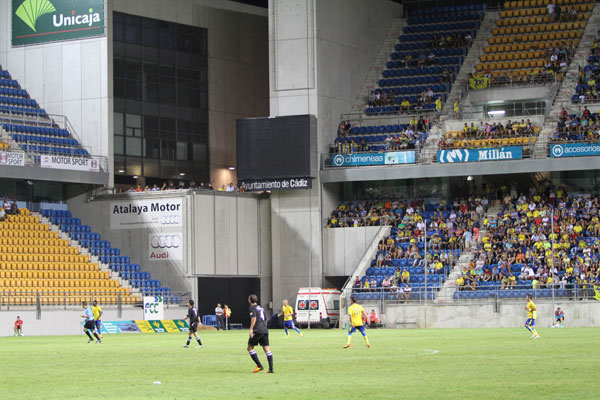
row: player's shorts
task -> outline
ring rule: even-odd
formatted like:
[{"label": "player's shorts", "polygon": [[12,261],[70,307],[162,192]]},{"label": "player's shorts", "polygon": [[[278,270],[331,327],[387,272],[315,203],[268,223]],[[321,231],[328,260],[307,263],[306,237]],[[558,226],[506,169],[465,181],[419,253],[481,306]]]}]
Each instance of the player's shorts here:
[{"label": "player's shorts", "polygon": [[268,333],[266,334],[254,334],[252,338],[249,338],[248,343],[248,345],[253,346],[261,345],[262,347],[269,346],[269,338]]},{"label": "player's shorts", "polygon": [[293,320],[287,320],[289,321],[284,321],[284,328],[294,328],[294,324]]},{"label": "player's shorts", "polygon": [[364,325],[360,325],[360,326],[351,327],[350,331],[349,329],[349,334],[353,333],[357,330],[362,334],[364,335],[365,333],[365,327]]},{"label": "player's shorts", "polygon": [[87,320],[89,321],[85,321],[84,328],[84,329],[89,330],[87,329],[94,331],[95,329],[95,324],[93,320]]},{"label": "player's shorts", "polygon": [[528,318],[525,323],[528,326],[534,326],[536,325],[535,321],[536,320],[532,318]]},{"label": "player's shorts", "polygon": [[101,320],[96,320],[95,323],[96,330],[101,330],[101,324],[102,324]]},{"label": "player's shorts", "polygon": [[197,320],[196,322],[191,323],[190,325],[189,332],[193,333],[197,332],[198,324]]}]

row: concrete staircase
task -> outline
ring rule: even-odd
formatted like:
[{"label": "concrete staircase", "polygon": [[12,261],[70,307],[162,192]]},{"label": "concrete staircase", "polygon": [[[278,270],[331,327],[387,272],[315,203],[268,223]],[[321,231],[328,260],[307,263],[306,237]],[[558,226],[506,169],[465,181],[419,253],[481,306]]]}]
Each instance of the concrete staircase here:
[{"label": "concrete staircase", "polygon": [[[434,302],[436,304],[445,304],[454,302],[454,294],[456,290],[456,280],[464,269],[474,257],[476,247],[472,247],[471,249],[463,251],[455,266],[452,270],[438,293]],[[489,207],[485,215],[488,221],[496,220],[498,213],[503,209],[502,205],[496,205]],[[483,237],[487,234],[487,230],[482,226],[480,230],[478,245]]]},{"label": "concrete staircase", "polygon": [[362,86],[353,105],[351,113],[364,113],[368,102],[368,96],[371,90],[376,89],[378,80],[382,77],[382,73],[386,68],[386,63],[390,60],[390,56],[395,50],[395,46],[398,42],[398,37],[403,33],[402,29],[407,25],[407,19],[394,19],[391,24],[387,34],[374,59],[373,60]]},{"label": "concrete staircase", "polygon": [[449,117],[453,114],[453,105],[456,98],[460,102],[466,95],[469,74],[474,73],[490,37],[492,36],[492,31],[496,26],[496,22],[499,18],[499,11],[487,11],[472,45],[469,50],[461,68],[454,82],[447,100],[442,110],[442,115]]},{"label": "concrete staircase", "polygon": [[68,240],[70,246],[77,248],[80,255],[87,255],[92,263],[96,263],[101,271],[105,271],[109,273],[110,278],[118,281],[120,286],[129,289],[132,295],[141,297],[141,294],[138,288],[134,288],[131,284],[129,280],[122,279],[117,272],[112,271],[107,264],[100,262],[99,257],[91,255],[88,249],[81,246],[79,242],[71,239],[70,235],[62,231],[58,225],[52,224],[49,218],[45,217],[38,213],[32,213],[31,215],[38,217],[40,222],[48,226],[50,231],[57,232],[60,239]]}]

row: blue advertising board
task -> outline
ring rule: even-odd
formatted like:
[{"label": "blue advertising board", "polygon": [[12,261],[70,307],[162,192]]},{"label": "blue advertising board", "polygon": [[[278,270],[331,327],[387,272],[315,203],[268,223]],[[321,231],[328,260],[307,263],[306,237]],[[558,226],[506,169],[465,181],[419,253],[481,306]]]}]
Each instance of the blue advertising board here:
[{"label": "blue advertising board", "polygon": [[564,144],[558,144],[552,145],[550,150],[551,157],[558,158],[566,157],[589,156],[596,156],[600,155],[600,143],[566,143]]},{"label": "blue advertising board", "polygon": [[439,150],[437,154],[437,159],[438,163],[459,163],[470,162],[493,161],[509,160],[522,159],[522,147],[502,147],[498,148],[466,149]]},{"label": "blue advertising board", "polygon": [[362,153],[352,154],[337,154],[331,157],[331,165],[335,167],[361,166],[384,165],[393,165],[414,163],[416,156],[415,151],[411,150],[412,151],[392,152]]}]

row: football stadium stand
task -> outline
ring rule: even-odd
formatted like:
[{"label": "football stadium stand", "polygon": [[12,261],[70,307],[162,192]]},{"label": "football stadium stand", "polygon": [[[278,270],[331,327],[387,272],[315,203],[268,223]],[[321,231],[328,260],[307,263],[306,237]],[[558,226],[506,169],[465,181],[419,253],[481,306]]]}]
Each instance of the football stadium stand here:
[{"label": "football stadium stand", "polygon": [[439,98],[442,103],[446,101],[448,94],[483,18],[484,4],[475,6],[457,6],[441,7],[424,10],[417,10],[408,18],[406,26],[395,47],[396,51],[392,53],[376,89],[371,93],[365,113],[371,115],[398,113],[430,112],[436,109],[435,101]]},{"label": "football stadium stand", "polygon": [[37,101],[31,98],[28,92],[20,87],[19,82],[11,77],[10,73],[0,67],[0,117],[1,127],[20,148],[27,152],[36,154],[35,160],[39,161],[39,155],[46,154],[81,156],[89,156],[88,151],[82,147],[69,130],[61,128],[39,105]]},{"label": "football stadium stand", "polygon": [[560,7],[555,7],[554,3],[547,0],[534,0],[530,1],[506,1],[495,29],[476,68],[477,73],[489,76],[492,84],[521,83],[540,83],[559,80],[571,61],[593,9],[594,3],[590,1],[579,0],[557,2]]},{"label": "football stadium stand", "polygon": [[46,209],[41,211],[41,215],[49,220],[54,225],[59,226],[61,231],[69,235],[71,239],[77,241],[81,246],[89,251],[90,255],[97,257],[100,263],[108,265],[111,271],[118,273],[119,278],[128,282],[131,287],[137,289],[143,296],[163,296],[165,302],[173,303],[177,303],[181,302],[181,296],[171,293],[171,288],[162,287],[160,280],[152,279],[149,272],[141,271],[140,265],[131,263],[129,257],[121,255],[120,249],[111,247],[110,242],[101,238],[100,234],[91,231],[91,227],[87,225],[82,225],[80,219],[72,217],[71,212],[64,210],[54,210]]},{"label": "football stadium stand", "polygon": [[470,263],[463,267],[456,283],[458,289],[454,294],[454,299],[523,298],[527,292],[537,297],[565,297],[588,298],[592,285],[600,283],[600,224],[598,218],[599,196],[588,193],[567,193],[563,188],[550,188],[544,193],[535,193],[529,196],[520,195],[517,199],[506,198],[501,206],[484,219],[480,242]]},{"label": "football stadium stand", "polygon": [[600,96],[598,93],[600,86],[600,39],[596,33],[596,37],[591,47],[589,55],[587,59],[587,64],[583,68],[579,68],[578,80],[575,92],[572,96],[572,102],[576,104],[581,104],[596,103],[600,102]]},{"label": "football stadium stand", "polygon": [[477,148],[493,146],[509,146],[530,145],[535,144],[541,129],[540,125],[535,125],[528,119],[515,120],[513,121],[509,120],[504,121],[486,122],[480,121],[479,125],[465,123],[463,129],[459,131],[447,131],[438,144],[441,149],[458,148]]},{"label": "football stadium stand", "polygon": [[591,141],[596,141],[600,139],[600,133],[598,125],[598,113],[591,113],[587,106],[585,105],[580,116],[574,113],[570,114],[564,109],[561,111],[555,133],[550,137],[550,142],[555,143],[582,141],[588,142]]},{"label": "football stadium stand", "polygon": [[19,215],[7,215],[5,220],[0,223],[0,289],[2,305],[32,305],[39,304],[48,305],[77,304],[91,295],[103,304],[116,304],[119,300],[125,304],[139,303],[141,299],[127,288],[121,287],[118,281],[111,278],[109,272],[100,270],[98,264],[91,262],[88,256],[80,253],[76,247],[70,245],[68,240],[60,237],[58,232],[50,230],[48,225],[40,222],[39,217],[31,215],[28,209],[19,209]]}]

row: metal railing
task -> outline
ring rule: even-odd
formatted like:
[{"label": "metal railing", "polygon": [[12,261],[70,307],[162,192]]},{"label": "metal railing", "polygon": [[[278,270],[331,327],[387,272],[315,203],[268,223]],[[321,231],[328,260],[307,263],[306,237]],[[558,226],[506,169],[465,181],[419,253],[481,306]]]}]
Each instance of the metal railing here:
[{"label": "metal railing", "polygon": [[[119,308],[123,306],[127,306],[142,307],[142,299],[141,295],[131,295],[125,296],[120,292],[114,292],[98,290],[85,290],[68,289],[60,291],[52,290],[0,290],[0,310],[8,311],[12,308],[26,308],[37,307],[60,308],[65,309],[75,307],[79,307],[82,301],[86,301],[90,303],[96,299],[102,306],[115,306]],[[189,299],[190,293],[173,293],[163,296],[165,307],[176,306],[185,302]]]}]

